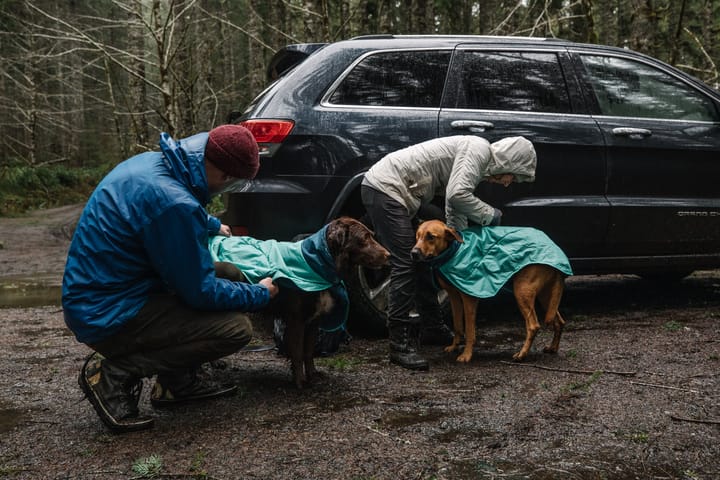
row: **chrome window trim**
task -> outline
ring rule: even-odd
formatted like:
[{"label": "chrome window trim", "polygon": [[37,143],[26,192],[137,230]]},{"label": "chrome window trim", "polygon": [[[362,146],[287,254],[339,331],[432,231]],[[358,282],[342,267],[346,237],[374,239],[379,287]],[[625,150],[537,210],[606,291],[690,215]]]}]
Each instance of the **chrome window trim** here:
[{"label": "chrome window trim", "polygon": [[448,111],[464,113],[466,112],[471,113],[482,113],[488,115],[498,114],[511,115],[523,115],[546,116],[550,116],[555,117],[559,116],[566,117],[585,117],[592,118],[593,116],[589,113],[575,113],[553,112],[539,112],[529,111],[507,110],[479,109],[455,108],[447,107],[440,110],[444,112]]}]

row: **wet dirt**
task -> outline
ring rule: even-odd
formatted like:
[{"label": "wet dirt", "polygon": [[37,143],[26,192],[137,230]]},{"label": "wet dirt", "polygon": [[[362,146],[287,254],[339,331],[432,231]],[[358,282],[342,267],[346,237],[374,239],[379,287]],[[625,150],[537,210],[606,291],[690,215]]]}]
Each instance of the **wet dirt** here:
[{"label": "wet dirt", "polygon": [[[510,361],[521,344],[523,325],[510,296],[504,294],[483,304],[475,355],[469,365],[459,365],[437,345],[422,347],[431,364],[430,372],[411,372],[388,364],[386,340],[355,338],[337,356],[317,360],[325,381],[301,392],[293,388],[287,362],[272,351],[235,353],[214,372],[220,379],[237,383],[241,389],[234,397],[168,410],[153,410],[148,401],[151,379],[146,380],[140,410],[155,417],[155,427],[149,431],[113,436],[102,425],[77,386],[77,374],[89,348],[77,343],[64,325],[59,300],[59,287],[70,232],[80,210],[75,206],[41,212],[22,218],[0,219],[0,317],[0,479],[114,479],[137,478],[260,479],[711,479],[720,478],[720,271],[698,272],[677,283],[649,282],[633,276],[570,277],[561,308],[567,323],[557,356],[541,353],[552,334],[542,329],[526,362]],[[262,321],[257,320],[256,346],[272,342]]]}]

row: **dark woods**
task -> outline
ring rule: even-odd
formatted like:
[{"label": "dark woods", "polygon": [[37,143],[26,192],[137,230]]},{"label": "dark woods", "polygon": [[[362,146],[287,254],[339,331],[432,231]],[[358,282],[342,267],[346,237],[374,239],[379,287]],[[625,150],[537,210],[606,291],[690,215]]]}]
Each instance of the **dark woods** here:
[{"label": "dark woods", "polygon": [[181,137],[223,123],[230,110],[240,110],[266,86],[265,66],[276,49],[288,43],[334,41],[364,34],[390,33],[405,34],[428,33],[545,36],[628,47],[659,58],[689,72],[713,86],[717,86],[720,55],[720,2],[711,0],[482,0],[103,0],[1,0],[0,5],[0,143],[0,181],[10,168],[61,165],[67,169],[112,165],[134,153],[155,147],[160,130]]}]

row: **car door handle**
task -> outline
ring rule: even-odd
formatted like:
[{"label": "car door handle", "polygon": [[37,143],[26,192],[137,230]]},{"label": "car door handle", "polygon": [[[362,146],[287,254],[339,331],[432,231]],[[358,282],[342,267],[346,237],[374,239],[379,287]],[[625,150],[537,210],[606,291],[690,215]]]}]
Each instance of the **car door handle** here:
[{"label": "car door handle", "polygon": [[458,130],[467,130],[473,133],[482,133],[486,131],[494,128],[494,124],[490,122],[480,121],[461,120],[457,120],[450,123],[451,128]]},{"label": "car door handle", "polygon": [[638,140],[643,139],[652,135],[652,131],[647,129],[623,127],[619,127],[612,130],[613,135],[618,136],[627,137],[631,139]]}]

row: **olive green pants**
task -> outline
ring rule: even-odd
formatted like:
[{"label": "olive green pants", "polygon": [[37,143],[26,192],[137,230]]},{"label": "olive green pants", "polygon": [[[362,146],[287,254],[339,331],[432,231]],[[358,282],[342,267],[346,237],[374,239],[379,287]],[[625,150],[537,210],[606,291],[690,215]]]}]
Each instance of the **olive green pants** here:
[{"label": "olive green pants", "polygon": [[106,340],[89,346],[104,356],[112,366],[134,377],[149,377],[156,374],[170,374],[174,372],[192,370],[204,363],[212,361],[236,352],[249,343],[252,337],[252,324],[246,314],[232,311],[201,311],[190,308],[174,295],[168,294],[151,295],[146,304],[135,317],[122,327],[118,333]]}]

